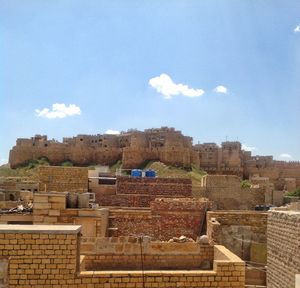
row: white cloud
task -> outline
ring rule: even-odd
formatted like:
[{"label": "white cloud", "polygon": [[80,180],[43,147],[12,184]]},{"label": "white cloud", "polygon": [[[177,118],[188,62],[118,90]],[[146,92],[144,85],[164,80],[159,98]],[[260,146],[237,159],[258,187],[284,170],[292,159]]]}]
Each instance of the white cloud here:
[{"label": "white cloud", "polygon": [[4,158],[0,158],[0,165],[7,164],[8,163],[8,159]]},{"label": "white cloud", "polygon": [[79,107],[74,104],[67,105],[63,103],[54,103],[56,104],[52,104],[52,108],[51,110],[48,108],[43,108],[42,110],[36,109],[35,108],[36,115],[37,117],[41,117],[51,119],[60,118],[64,118],[68,116],[80,115],[81,113],[80,107]]},{"label": "white cloud", "polygon": [[281,158],[293,159],[291,158],[293,157],[289,154],[287,153],[283,153],[278,156]]},{"label": "white cloud", "polygon": [[118,135],[120,134],[120,131],[108,129],[105,133],[105,134]]},{"label": "white cloud", "polygon": [[298,24],[294,29],[294,31],[295,33],[299,33],[300,31],[300,24]]},{"label": "white cloud", "polygon": [[227,94],[228,90],[225,86],[221,85],[218,86],[213,89],[214,92],[219,93]]},{"label": "white cloud", "polygon": [[165,96],[163,97],[166,99],[171,99],[173,95],[174,96],[176,95],[180,95],[188,97],[198,97],[203,95],[204,94],[204,90],[200,89],[196,89],[190,88],[186,85],[180,83],[178,84],[174,83],[170,76],[164,73],[159,76],[150,79],[149,81],[149,85],[153,87],[158,92]]},{"label": "white cloud", "polygon": [[248,151],[252,151],[251,152],[255,150],[257,150],[257,148],[255,147],[247,146],[246,144],[242,144],[242,150]]}]

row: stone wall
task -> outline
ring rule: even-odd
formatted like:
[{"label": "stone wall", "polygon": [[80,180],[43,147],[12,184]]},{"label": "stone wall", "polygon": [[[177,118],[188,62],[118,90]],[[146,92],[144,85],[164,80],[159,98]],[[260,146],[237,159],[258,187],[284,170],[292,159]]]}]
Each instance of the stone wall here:
[{"label": "stone wall", "polygon": [[10,225],[0,225],[0,257],[4,256],[9,257],[8,280],[10,288],[17,287],[55,287],[68,284],[68,279],[72,279],[77,271],[79,271],[78,252],[77,250],[80,226],[56,226]]},{"label": "stone wall", "polygon": [[246,261],[250,261],[246,269],[246,284],[253,285],[266,285],[266,274],[265,267],[267,259],[267,241],[266,237],[267,229],[267,213],[263,212],[245,211],[209,211],[207,214],[207,233],[211,244],[219,244],[223,245],[231,251]]},{"label": "stone wall", "polygon": [[79,166],[87,166],[93,164],[108,165],[112,165],[118,161],[122,161],[123,168],[134,169],[144,164],[148,161],[160,161],[170,165],[185,167],[190,167],[193,165],[206,171],[210,174],[235,175],[248,179],[255,175],[269,178],[272,183],[281,182],[281,179],[295,179],[293,184],[290,180],[286,185],[287,189],[292,189],[296,186],[300,186],[300,162],[293,162],[275,161],[272,156],[251,156],[251,152],[242,150],[242,146],[240,142],[234,141],[229,141],[223,142],[220,146],[214,143],[208,143],[192,145],[192,137],[184,136],[181,131],[177,131],[173,128],[163,127],[158,129],[147,129],[144,131],[130,130],[119,135],[80,135],[70,138],[64,138],[63,143],[53,140],[48,140],[46,136],[37,135],[29,139],[17,139],[16,144],[10,151],[9,162],[12,168],[15,168],[26,163],[31,160],[46,157],[51,165],[60,165],[65,161],[70,161]]},{"label": "stone wall", "polygon": [[38,183],[25,177],[0,177],[0,190],[6,192],[15,192],[26,191],[37,192],[38,190]]},{"label": "stone wall", "polygon": [[27,217],[16,215],[0,215],[0,223],[7,223],[13,221],[30,221],[35,224],[73,224],[82,225],[82,250],[87,251],[94,248],[96,237],[114,236],[116,237],[121,236],[136,235],[134,236],[148,235],[157,240],[166,240],[183,235],[196,239],[204,229],[205,225],[205,211],[211,208],[211,203],[207,199],[187,198],[159,198],[152,202],[150,207],[146,209],[137,208],[113,209],[102,208],[98,209],[74,209],[66,208],[66,193],[42,193],[34,195],[34,199],[33,214]]},{"label": "stone wall", "polygon": [[157,198],[166,197],[172,197],[176,198],[181,197],[192,197],[192,183],[190,179],[180,178],[158,178],[136,177],[117,177],[116,186],[106,185],[98,185],[104,189],[91,190],[91,193],[95,191],[96,203],[102,206],[110,206],[133,207],[150,207],[150,203]]},{"label": "stone wall", "polygon": [[172,269],[176,270],[181,269],[212,269],[213,253],[213,246],[205,244],[201,244],[194,242],[177,243],[159,242],[152,242],[148,237],[143,237],[121,236],[123,237],[98,238],[93,249],[85,253],[84,264],[85,270],[141,270],[143,268],[147,270],[168,270]]},{"label": "stone wall", "polygon": [[[32,220],[34,224],[71,224],[82,225],[82,239],[81,248],[83,251],[91,249],[93,246],[97,237],[105,237],[107,233],[109,212],[108,209],[103,208],[97,209],[74,209],[66,208],[66,193],[48,193],[46,194],[34,194],[34,201]],[[1,216],[0,221],[6,219]]]},{"label": "stone wall", "polygon": [[206,178],[206,186],[199,189],[201,196],[206,197],[210,200],[214,202],[218,210],[254,210],[255,206],[265,204],[265,197],[266,187],[262,186],[247,188],[241,188],[241,178],[234,175],[208,175]]},{"label": "stone wall", "polygon": [[79,192],[88,192],[88,168],[70,167],[46,166],[40,166],[38,171],[39,175],[39,191],[44,191],[46,192],[50,191],[65,192],[72,192],[70,191]]},{"label": "stone wall", "polygon": [[244,260],[262,263],[266,263],[266,246],[267,238],[266,240],[267,226],[267,213],[263,212],[245,211],[207,211],[207,233],[209,237],[210,243],[220,244],[223,245]]},{"label": "stone wall", "polygon": [[161,198],[151,202],[150,210],[146,209],[126,210],[112,209],[110,212],[110,236],[143,235],[147,235],[160,240],[168,240],[173,237],[179,237],[182,235],[195,239],[201,235],[201,231],[205,223],[205,211],[211,208],[212,203],[206,199],[186,198]]},{"label": "stone wall", "polygon": [[8,287],[8,265],[9,261],[8,257],[0,257],[0,286],[1,288]]},{"label": "stone wall", "polygon": [[279,288],[284,287],[291,288],[295,288],[295,274],[300,274],[300,251],[299,247],[300,231],[300,211],[276,211],[272,210],[268,215],[267,247],[268,254],[267,255],[267,288]]},{"label": "stone wall", "polygon": [[66,288],[70,287],[75,288],[113,288],[164,287],[225,287],[233,287],[242,288],[245,284],[245,269],[244,262],[222,246],[214,246],[214,259],[213,270],[205,271],[201,270],[179,271],[174,270],[144,271],[80,271],[79,260],[80,226],[60,226],[30,225],[14,226],[0,225],[0,257],[9,256],[9,265],[7,279],[10,288],[25,288],[30,287],[37,288],[41,287],[50,288]]},{"label": "stone wall", "polygon": [[137,177],[117,177],[117,194],[142,194],[158,196],[170,196],[168,195],[187,197],[191,196],[192,188],[192,183],[190,179],[184,178],[159,178]]},{"label": "stone wall", "polygon": [[46,157],[51,165],[59,165],[66,160],[70,161],[79,166],[86,166],[92,164],[111,165],[121,160],[124,168],[136,168],[141,165],[146,161],[153,160],[159,160],[168,164],[186,167],[190,167],[192,163],[199,168],[199,157],[192,147],[192,138],[182,135],[181,131],[177,131],[173,128],[163,127],[158,129],[148,129],[143,132],[134,130],[123,132],[119,135],[79,135],[72,138],[64,138],[63,143],[53,140],[48,140],[46,136],[37,135],[29,139],[17,139],[16,144],[10,151],[9,162],[13,169],[31,160]]},{"label": "stone wall", "polygon": [[280,179],[289,179],[293,178],[296,183],[290,183],[290,180],[287,180],[286,187],[287,190],[293,189],[295,186],[300,187],[300,162],[290,162],[278,161],[272,160],[266,163],[261,164],[258,160],[253,160],[245,163],[245,167],[244,176],[248,178],[254,175],[258,175],[262,177],[268,177],[272,183],[278,182],[278,186],[282,180]]}]

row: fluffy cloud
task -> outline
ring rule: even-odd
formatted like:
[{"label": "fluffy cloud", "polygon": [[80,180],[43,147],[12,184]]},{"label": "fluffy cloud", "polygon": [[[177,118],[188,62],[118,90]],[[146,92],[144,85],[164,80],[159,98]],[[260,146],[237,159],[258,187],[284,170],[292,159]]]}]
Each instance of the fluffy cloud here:
[{"label": "fluffy cloud", "polygon": [[41,110],[37,109],[35,110],[37,118],[38,117],[39,117],[51,119],[60,118],[64,118],[68,116],[80,115],[81,113],[80,107],[79,107],[74,104],[67,105],[63,103],[54,103],[56,104],[52,104],[52,108],[51,110],[48,108],[44,108]]},{"label": "fluffy cloud", "polygon": [[257,148],[255,147],[247,146],[246,144],[242,144],[242,149],[246,151],[251,151],[251,152],[255,150],[257,150]]},{"label": "fluffy cloud", "polygon": [[294,29],[294,31],[295,33],[299,33],[300,31],[300,24],[298,24]]},{"label": "fluffy cloud", "polygon": [[8,159],[4,158],[0,158],[0,165],[7,164],[8,163]]},{"label": "fluffy cloud", "polygon": [[219,93],[227,94],[228,90],[225,86],[221,85],[218,86],[213,89],[214,92]]},{"label": "fluffy cloud", "polygon": [[292,159],[292,156],[290,154],[286,153],[283,153],[278,156],[281,158]]},{"label": "fluffy cloud", "polygon": [[108,129],[105,133],[106,134],[115,135],[119,135],[120,133],[120,131]]},{"label": "fluffy cloud", "polygon": [[161,75],[150,79],[149,81],[149,85],[154,88],[157,92],[161,93],[166,99],[170,99],[174,96],[176,95],[180,95],[188,97],[198,97],[203,95],[204,94],[204,90],[200,89],[196,89],[190,88],[186,85],[180,83],[178,84],[174,83],[170,76],[166,74],[161,74]]}]

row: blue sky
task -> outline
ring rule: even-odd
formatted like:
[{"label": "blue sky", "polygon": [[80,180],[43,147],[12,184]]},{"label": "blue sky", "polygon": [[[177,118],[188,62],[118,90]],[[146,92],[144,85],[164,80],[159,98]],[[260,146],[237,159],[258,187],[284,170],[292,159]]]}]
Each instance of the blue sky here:
[{"label": "blue sky", "polygon": [[49,138],[61,139],[66,136],[103,133],[108,130],[122,131],[131,128],[141,129],[164,126],[171,126],[194,138],[194,142],[221,142],[225,140],[238,140],[249,147],[255,148],[253,154],[270,155],[283,160],[300,160],[300,1],[248,0],[145,1],[112,1],[40,0],[32,1],[0,0],[0,131],[1,135],[0,158],[2,163],[7,162],[9,150],[15,143],[17,138],[30,137],[36,134],[47,134]]}]

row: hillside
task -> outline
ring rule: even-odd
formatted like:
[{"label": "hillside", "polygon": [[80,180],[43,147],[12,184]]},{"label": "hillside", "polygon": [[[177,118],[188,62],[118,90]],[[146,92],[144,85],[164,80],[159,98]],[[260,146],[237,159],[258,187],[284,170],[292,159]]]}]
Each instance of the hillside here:
[{"label": "hillside", "polygon": [[193,182],[193,184],[198,185],[200,185],[201,181],[201,178],[207,174],[205,171],[196,168],[196,167],[192,166],[192,169],[189,171],[182,168],[175,167],[166,165],[164,163],[160,162],[149,162],[145,167],[144,169],[152,169],[156,171],[158,177],[162,177],[191,178]]},{"label": "hillside", "polygon": [[[182,168],[175,167],[167,165],[161,162],[155,161],[151,161],[144,165],[141,169],[152,169],[156,171],[158,177],[163,177],[186,178],[191,178],[194,184],[198,184],[201,182],[201,178],[207,173],[201,170],[194,167],[189,171]],[[45,159],[40,159],[42,160],[30,161],[26,166],[19,168],[13,169],[6,167],[0,167],[0,177],[28,177],[33,179],[37,179],[38,167],[42,165],[49,165]],[[121,167],[121,163],[119,160],[117,163],[110,167],[110,171],[114,172]],[[61,165],[64,166],[70,166],[68,165]]]}]

